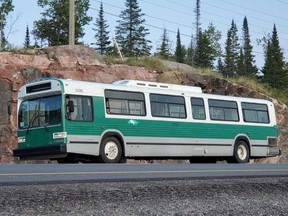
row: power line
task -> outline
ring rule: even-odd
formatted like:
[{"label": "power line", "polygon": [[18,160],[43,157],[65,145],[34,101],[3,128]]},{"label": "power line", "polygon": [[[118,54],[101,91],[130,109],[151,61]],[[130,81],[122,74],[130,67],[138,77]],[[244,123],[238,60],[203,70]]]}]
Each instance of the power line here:
[{"label": "power line", "polygon": [[[243,16],[243,17],[246,16],[245,14],[241,13],[221,7],[208,3],[202,1],[201,4],[202,4],[215,8],[225,11]],[[226,19],[227,19],[231,20],[230,16],[229,18],[221,15],[205,11],[206,10],[201,10],[201,12]],[[250,18],[263,22],[268,23],[266,22],[271,22],[270,20],[262,19],[252,16],[249,15],[249,19]],[[190,8],[193,9],[190,6],[178,3],[171,0],[165,0],[172,3],[174,3],[173,4],[182,6],[186,8]],[[205,18],[202,17],[202,19],[205,19],[212,22],[221,24],[222,25],[227,25],[226,23],[220,22],[213,19],[214,20],[212,20]],[[285,19],[288,20],[287,18],[284,18],[273,15],[263,12],[264,14],[281,19]],[[265,28],[263,27],[258,25],[252,24],[249,25],[261,29]],[[144,0],[144,2],[161,7],[161,5],[149,2]],[[281,26],[287,28],[288,28],[288,26],[286,25],[278,24],[276,25]],[[279,33],[288,34],[288,32],[279,31]],[[253,30],[250,32],[256,32],[254,33],[263,34],[261,33]],[[227,4],[229,4],[229,3],[222,0],[219,0]],[[248,9],[248,8],[240,6],[242,8]],[[176,11],[172,9],[170,7],[169,10]],[[235,6],[237,5],[235,4],[234,4],[230,3]],[[179,11],[179,13],[184,13],[180,11]],[[233,20],[240,22],[239,20]],[[263,13],[259,11],[259,13],[260,13],[262,14]],[[250,9],[253,11],[256,11],[252,9]],[[167,8],[169,7],[164,7]]]},{"label": "power line", "polygon": [[[276,16],[274,14],[270,14],[264,11],[262,11],[258,10],[245,7],[234,3],[228,2],[225,0],[219,0],[226,4],[228,4],[244,9],[249,10],[253,12],[259,13],[259,14],[263,15],[263,14],[271,17],[276,18],[288,20],[288,18],[284,17]],[[279,1],[281,0],[277,0]]]},{"label": "power line", "polygon": [[285,4],[288,4],[288,2],[287,2],[280,0],[276,0],[278,1]]}]

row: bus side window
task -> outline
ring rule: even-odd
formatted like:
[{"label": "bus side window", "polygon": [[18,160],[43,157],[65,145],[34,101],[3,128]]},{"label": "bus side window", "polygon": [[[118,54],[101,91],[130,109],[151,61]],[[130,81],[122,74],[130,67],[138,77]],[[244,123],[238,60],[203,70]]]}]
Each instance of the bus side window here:
[{"label": "bus side window", "polygon": [[205,120],[206,119],[206,115],[205,111],[204,102],[202,98],[191,98],[192,113],[193,119]]},{"label": "bus side window", "polygon": [[[70,96],[66,98],[67,114],[67,119],[73,121],[93,121],[93,116],[92,101],[91,97],[83,96],[78,96],[70,95]],[[73,103],[73,107],[72,109],[72,105]]]}]

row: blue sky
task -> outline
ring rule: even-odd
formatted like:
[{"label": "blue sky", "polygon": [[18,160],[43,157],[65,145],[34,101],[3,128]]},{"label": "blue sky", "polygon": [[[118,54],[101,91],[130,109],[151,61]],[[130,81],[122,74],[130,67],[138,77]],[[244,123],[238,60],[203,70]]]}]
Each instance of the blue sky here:
[{"label": "blue sky", "polygon": [[[279,41],[288,62],[288,0],[201,0],[201,27],[205,30],[210,22],[222,33],[221,43],[224,48],[227,32],[230,27],[233,18],[237,24],[239,38],[241,39],[243,18],[247,15],[252,44],[254,48],[254,53],[258,68],[262,67],[264,60],[262,47],[257,45],[256,39],[261,38],[266,34],[272,32],[274,22],[278,31]],[[153,48],[152,53],[160,42],[164,27],[168,30],[169,38],[174,46],[176,43],[176,33],[178,28],[180,28],[182,44],[188,46],[190,42],[190,38],[191,34],[195,34],[195,15],[193,11],[197,0],[138,0],[142,12],[146,14],[146,26],[150,31],[148,38],[152,43]],[[26,25],[32,30],[34,21],[41,18],[41,9],[37,5],[37,0],[13,0],[15,8],[8,21],[8,26],[19,16],[8,39],[14,46],[21,47],[24,41]],[[109,26],[110,36],[114,35],[114,28],[117,24],[118,16],[125,7],[125,0],[103,0],[105,18]],[[93,21],[85,27],[86,34],[83,39],[84,44],[90,44],[95,42],[93,28],[93,24],[97,16],[101,0],[90,0],[90,5],[89,15],[93,17]],[[31,39],[33,43],[32,35]]]}]

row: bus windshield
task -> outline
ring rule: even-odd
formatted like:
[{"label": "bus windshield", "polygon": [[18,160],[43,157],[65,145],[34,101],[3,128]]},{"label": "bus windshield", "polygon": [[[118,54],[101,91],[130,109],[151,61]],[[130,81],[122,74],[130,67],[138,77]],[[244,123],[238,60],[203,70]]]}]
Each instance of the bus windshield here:
[{"label": "bus windshield", "polygon": [[19,109],[18,118],[18,125],[19,129],[26,129],[38,127],[44,127],[48,126],[61,124],[61,95],[56,95],[58,96],[53,96],[28,100],[24,100],[21,104]]}]

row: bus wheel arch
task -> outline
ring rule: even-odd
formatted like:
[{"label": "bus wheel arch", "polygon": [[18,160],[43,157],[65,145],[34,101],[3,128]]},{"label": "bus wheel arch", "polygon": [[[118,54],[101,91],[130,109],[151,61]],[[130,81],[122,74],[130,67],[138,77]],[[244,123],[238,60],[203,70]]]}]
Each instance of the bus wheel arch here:
[{"label": "bus wheel arch", "polygon": [[248,163],[250,159],[251,153],[250,143],[247,137],[241,136],[235,140],[235,142],[233,150],[233,155],[230,159],[229,157],[229,162],[234,163]]},{"label": "bus wheel arch", "polygon": [[124,156],[125,154],[124,141],[122,137],[119,133],[115,132],[106,132],[102,137],[100,145],[99,154],[100,161],[106,163],[125,163],[126,161],[125,157]]}]

